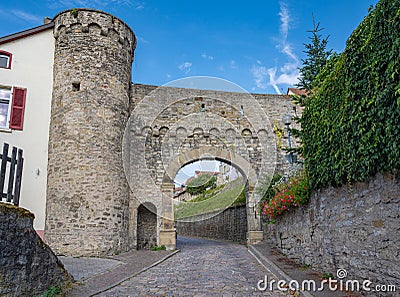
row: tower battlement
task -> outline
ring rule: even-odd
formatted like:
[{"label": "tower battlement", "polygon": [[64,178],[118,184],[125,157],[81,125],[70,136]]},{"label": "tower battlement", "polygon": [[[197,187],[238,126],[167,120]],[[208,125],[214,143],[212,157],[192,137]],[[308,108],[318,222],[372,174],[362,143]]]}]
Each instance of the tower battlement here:
[{"label": "tower battlement", "polygon": [[60,34],[65,33],[96,33],[106,37],[110,37],[129,50],[133,62],[133,56],[136,45],[136,38],[134,33],[130,27],[124,22],[118,18],[112,15],[102,11],[90,9],[81,8],[77,9],[66,10],[59,13],[53,18],[54,24],[54,35],[55,39],[59,38]]}]

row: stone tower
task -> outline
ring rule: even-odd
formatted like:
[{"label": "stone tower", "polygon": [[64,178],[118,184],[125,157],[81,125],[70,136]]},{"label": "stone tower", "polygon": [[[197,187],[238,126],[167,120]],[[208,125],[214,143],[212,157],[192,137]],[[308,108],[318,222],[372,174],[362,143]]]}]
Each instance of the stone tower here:
[{"label": "stone tower", "polygon": [[54,79],[49,144],[48,179],[45,240],[56,252],[71,255],[87,255],[96,256],[122,251],[128,249],[129,199],[129,188],[124,173],[122,161],[122,140],[126,122],[129,116],[129,97],[131,81],[131,69],[136,43],[135,35],[123,21],[109,14],[99,11],[87,9],[74,9],[59,13],[54,18],[55,55],[54,60]]}]

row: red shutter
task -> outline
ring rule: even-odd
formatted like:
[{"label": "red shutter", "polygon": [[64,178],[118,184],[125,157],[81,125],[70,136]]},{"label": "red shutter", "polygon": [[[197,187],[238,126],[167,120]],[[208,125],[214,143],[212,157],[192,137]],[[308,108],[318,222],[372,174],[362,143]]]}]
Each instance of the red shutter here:
[{"label": "red shutter", "polygon": [[14,87],[12,101],[10,119],[10,128],[13,129],[18,130],[22,130],[23,128],[24,111],[25,107],[26,91],[26,89],[25,89]]}]

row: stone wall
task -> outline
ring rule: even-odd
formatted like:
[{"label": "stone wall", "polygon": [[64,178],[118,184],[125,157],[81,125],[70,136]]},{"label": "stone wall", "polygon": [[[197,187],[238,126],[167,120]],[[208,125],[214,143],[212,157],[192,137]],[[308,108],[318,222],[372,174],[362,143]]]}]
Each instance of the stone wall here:
[{"label": "stone wall", "polygon": [[267,225],[265,229],[265,238],[271,239],[284,254],[302,263],[311,265],[319,271],[336,274],[337,269],[347,269],[349,279],[371,280],[374,284],[390,284],[400,286],[400,251],[399,247],[400,235],[400,176],[378,174],[368,182],[337,188],[330,188],[317,191],[313,196],[309,204],[279,218],[275,225]]},{"label": "stone wall", "polygon": [[8,204],[0,203],[0,296],[36,296],[47,290],[49,286],[61,286],[67,281],[72,279],[66,271],[61,263],[48,246],[44,244],[33,228],[33,223],[34,215],[25,209]]},{"label": "stone wall", "polygon": [[176,225],[178,236],[189,236],[214,239],[234,241],[236,242],[245,243],[248,229],[247,226],[247,221],[246,206],[239,206],[237,207],[232,207],[228,208],[223,211],[218,211],[183,219],[176,222]]}]

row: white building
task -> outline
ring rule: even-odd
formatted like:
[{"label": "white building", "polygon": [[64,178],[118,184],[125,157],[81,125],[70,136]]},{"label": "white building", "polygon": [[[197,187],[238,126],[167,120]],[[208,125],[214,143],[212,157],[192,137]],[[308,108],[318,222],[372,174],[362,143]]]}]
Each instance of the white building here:
[{"label": "white building", "polygon": [[21,32],[0,38],[0,146],[5,142],[24,150],[24,164],[22,182],[20,206],[28,209],[35,214],[34,226],[39,232],[44,230],[47,179],[48,141],[53,81],[54,39],[52,29],[54,25],[46,19],[44,25]]}]

